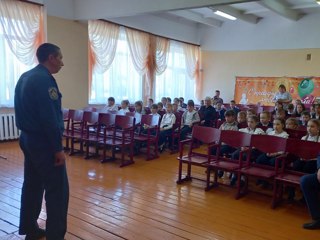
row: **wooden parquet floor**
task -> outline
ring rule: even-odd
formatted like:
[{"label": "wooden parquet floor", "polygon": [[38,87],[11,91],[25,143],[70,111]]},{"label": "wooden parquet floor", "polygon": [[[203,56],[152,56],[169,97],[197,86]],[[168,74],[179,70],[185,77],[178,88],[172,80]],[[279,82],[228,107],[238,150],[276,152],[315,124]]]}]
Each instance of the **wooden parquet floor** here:
[{"label": "wooden parquet floor", "polygon": [[[151,240],[182,239],[200,240],[209,239],[223,240],[227,239],[256,240],[269,239],[312,240],[320,239],[320,231],[308,231],[301,228],[302,223],[310,220],[306,207],[299,204],[283,204],[273,211],[270,207],[271,197],[255,193],[250,193],[245,197],[239,200],[234,199],[235,189],[221,186],[208,192],[204,192],[204,183],[196,180],[180,185],[176,185],[178,163],[175,155],[164,152],[158,160],[146,161],[143,155],[135,158],[136,163],[120,169],[118,162],[114,162],[102,164],[96,159],[85,160],[82,156],[68,157],[67,164],[70,186],[70,200],[68,216],[68,232],[65,239],[71,240],[84,239],[88,240],[117,239]],[[21,189],[23,178],[23,157],[17,142],[0,143],[0,154],[8,159],[0,159],[0,239],[25,239],[18,235],[19,214]],[[45,226],[46,212],[44,204],[39,221],[40,226]],[[195,169],[195,173],[199,174],[204,173],[204,169]]]}]

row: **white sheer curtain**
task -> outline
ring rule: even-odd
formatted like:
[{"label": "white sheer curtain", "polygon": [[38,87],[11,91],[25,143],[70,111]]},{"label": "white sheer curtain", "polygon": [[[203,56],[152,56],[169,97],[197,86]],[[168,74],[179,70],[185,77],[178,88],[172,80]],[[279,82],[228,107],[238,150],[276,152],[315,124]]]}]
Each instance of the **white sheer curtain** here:
[{"label": "white sheer curtain", "polygon": [[183,45],[182,43],[174,41],[170,41],[170,47],[168,57],[167,67],[165,71],[161,74],[156,76],[155,86],[154,90],[155,96],[155,101],[160,101],[161,97],[172,97],[170,98],[179,97],[184,97],[186,100],[191,99],[195,100],[195,80],[191,77],[189,75],[187,71],[186,56],[184,52]]},{"label": "white sheer curtain", "polygon": [[42,43],[44,38],[43,19],[43,8],[38,5],[12,0],[1,0],[0,3],[0,106],[13,107],[14,89],[19,76],[25,71],[33,67],[36,63],[36,48]]},{"label": "white sheer curtain", "polygon": [[127,99],[131,102],[142,99],[142,76],[136,71],[135,67],[132,62],[132,58],[131,53],[128,46],[127,38],[125,32],[121,27],[114,58],[107,71],[101,73],[97,71],[93,71],[92,75],[92,79],[90,96],[89,103],[94,104],[104,104],[107,102],[107,98],[111,96],[115,98],[117,103],[120,103],[122,99]]},{"label": "white sheer curtain", "polygon": [[196,90],[196,97],[200,99],[202,87],[202,81],[200,73],[200,58],[201,60],[200,53],[200,47],[194,45],[181,43],[182,46],[184,51],[186,63],[186,70],[190,78],[194,79],[195,80]]}]

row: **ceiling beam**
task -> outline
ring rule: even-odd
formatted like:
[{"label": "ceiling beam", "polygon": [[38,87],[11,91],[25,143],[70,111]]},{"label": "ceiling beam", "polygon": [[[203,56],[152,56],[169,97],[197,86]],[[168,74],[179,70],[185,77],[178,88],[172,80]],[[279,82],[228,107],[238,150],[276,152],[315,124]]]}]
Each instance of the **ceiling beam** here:
[{"label": "ceiling beam", "polygon": [[251,14],[244,14],[243,11],[242,11],[230,6],[211,6],[210,9],[215,12],[217,10],[221,11],[237,18],[238,19],[245,21],[252,24],[257,24],[261,18],[258,17],[258,16]]},{"label": "ceiling beam", "polygon": [[263,6],[276,13],[288,19],[296,21],[300,19],[303,15],[299,13],[299,11],[291,9],[290,6],[287,5],[283,2],[278,1],[274,0],[261,0],[259,3]]},{"label": "ceiling beam", "polygon": [[74,0],[74,9],[75,19],[95,19],[106,18],[125,17],[138,15],[150,13],[158,13],[162,12],[180,10],[213,6],[239,3],[250,2],[255,0],[151,0],[153,1],[147,0],[107,0]]},{"label": "ceiling beam", "polygon": [[223,22],[212,18],[205,18],[200,14],[193,12],[189,10],[180,10],[176,11],[170,12],[169,13],[186,19],[194,21],[198,23],[199,23],[210,26],[211,27],[221,27]]}]

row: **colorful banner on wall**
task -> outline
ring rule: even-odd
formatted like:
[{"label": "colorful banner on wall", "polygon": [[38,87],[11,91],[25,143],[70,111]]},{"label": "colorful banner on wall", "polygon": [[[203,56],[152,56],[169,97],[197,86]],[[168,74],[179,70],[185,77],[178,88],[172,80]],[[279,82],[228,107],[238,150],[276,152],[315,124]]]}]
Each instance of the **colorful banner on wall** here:
[{"label": "colorful banner on wall", "polygon": [[274,105],[273,99],[278,90],[279,85],[282,84],[286,87],[286,89],[291,95],[293,100],[296,99],[301,99],[304,104],[312,104],[316,100],[320,99],[320,77],[236,77],[235,90],[235,94],[234,98],[236,103],[243,104],[255,104],[259,103],[262,105],[268,105],[266,106]]}]

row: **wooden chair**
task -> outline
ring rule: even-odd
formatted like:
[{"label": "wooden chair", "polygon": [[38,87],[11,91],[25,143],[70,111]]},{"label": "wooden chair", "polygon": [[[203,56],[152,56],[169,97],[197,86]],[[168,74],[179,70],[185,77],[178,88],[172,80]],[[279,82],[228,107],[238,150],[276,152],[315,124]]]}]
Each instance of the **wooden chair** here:
[{"label": "wooden chair", "polygon": [[291,154],[299,158],[308,160],[317,158],[320,152],[320,143],[307,141],[293,138],[287,140],[286,151],[287,155],[283,158],[279,158],[276,164],[276,175],[274,181],[273,198],[271,207],[275,208],[282,199],[283,194],[283,190],[286,185],[295,187],[300,186],[300,180],[301,176],[305,175],[305,173],[294,171],[289,167],[290,163],[292,162],[290,158]]},{"label": "wooden chair", "polygon": [[[147,160],[151,160],[159,157],[158,152],[159,127],[160,125],[160,117],[156,115],[142,115],[141,118],[140,128],[138,130],[138,134],[137,132],[134,136],[134,141],[139,145],[140,145],[145,142],[147,148],[146,153]],[[153,144],[153,153],[151,153],[151,147]],[[147,129],[143,129],[146,124],[148,127]],[[140,152],[140,148],[139,146],[139,150]]]},{"label": "wooden chair", "polygon": [[74,147],[75,142],[81,137],[83,124],[83,119],[84,111],[82,110],[71,110],[69,111],[70,123],[70,130],[69,130],[67,138],[70,139],[71,144],[70,142],[71,148],[70,146],[70,151],[69,155],[72,155],[78,152],[81,153],[83,152],[82,144],[80,144],[80,149],[78,150],[77,151]]},{"label": "wooden chair", "polygon": [[85,107],[83,110],[83,111],[92,112],[96,112],[97,110],[97,108],[95,107],[87,106],[89,107]]},{"label": "wooden chair", "polygon": [[[111,135],[108,134],[108,130],[107,132],[99,143],[104,146],[103,151],[103,159],[100,161],[103,163],[109,160],[114,160],[115,156],[116,148],[119,148],[121,151],[121,163],[120,168],[134,163],[133,156],[134,133],[135,127],[135,118],[131,116],[115,115],[115,123],[112,129]],[[107,158],[106,153],[107,147],[111,147],[112,153],[111,157]],[[129,159],[125,160],[125,148],[129,148]]]},{"label": "wooden chair", "polygon": [[[248,193],[248,183],[249,177],[255,177],[259,179],[268,180],[266,181],[274,180],[276,173],[274,166],[270,166],[258,164],[254,162],[248,161],[239,161],[239,168],[237,171],[237,189],[236,200]],[[250,149],[247,160],[250,159],[251,149],[255,148],[263,153],[272,153],[281,152],[285,153],[287,139],[275,136],[265,135],[252,135],[251,140]],[[242,175],[245,179],[245,183],[242,187],[241,180]],[[283,157],[283,154],[277,157],[278,158]]]},{"label": "wooden chair", "polygon": [[[197,166],[207,168],[207,165],[216,159],[214,155],[211,155],[211,151],[213,148],[218,146],[218,142],[220,138],[221,131],[217,129],[201,126],[194,126],[192,132],[192,138],[186,140],[180,141],[179,146],[179,155],[178,159],[179,161],[178,178],[177,183],[179,184],[185,181],[189,181],[193,178],[205,181],[205,179],[201,179],[197,178],[191,176],[191,170],[192,166]],[[205,153],[201,152],[201,148],[196,148],[193,146],[198,145],[199,140],[206,145],[206,149]],[[182,177],[182,172],[183,164],[187,164],[187,172],[185,177]],[[187,155],[183,155],[185,145],[189,145],[189,150]]]},{"label": "wooden chair", "polygon": [[[219,145],[216,152],[216,160],[209,163],[207,167],[207,185],[206,190],[209,190],[214,187],[218,186],[218,170],[234,173],[239,169],[241,161],[246,160],[248,161],[249,154],[248,154],[251,141],[251,134],[240,132],[239,131],[223,130],[220,137]],[[248,148],[246,150],[240,151],[239,158],[237,159],[232,159],[226,156],[221,156],[220,152],[222,144],[225,144],[234,148],[238,149],[244,147]],[[211,183],[210,177],[212,171],[214,171],[214,180],[212,185]],[[247,152],[247,159],[243,159],[243,153]]]},{"label": "wooden chair", "polygon": [[[65,137],[65,145],[64,150],[68,150],[70,149],[69,146],[69,139],[68,135],[70,130],[70,120],[71,122],[69,114],[70,110],[68,109],[63,108],[62,111],[64,124],[64,128],[63,137]],[[72,111],[74,111],[73,109]]]}]

